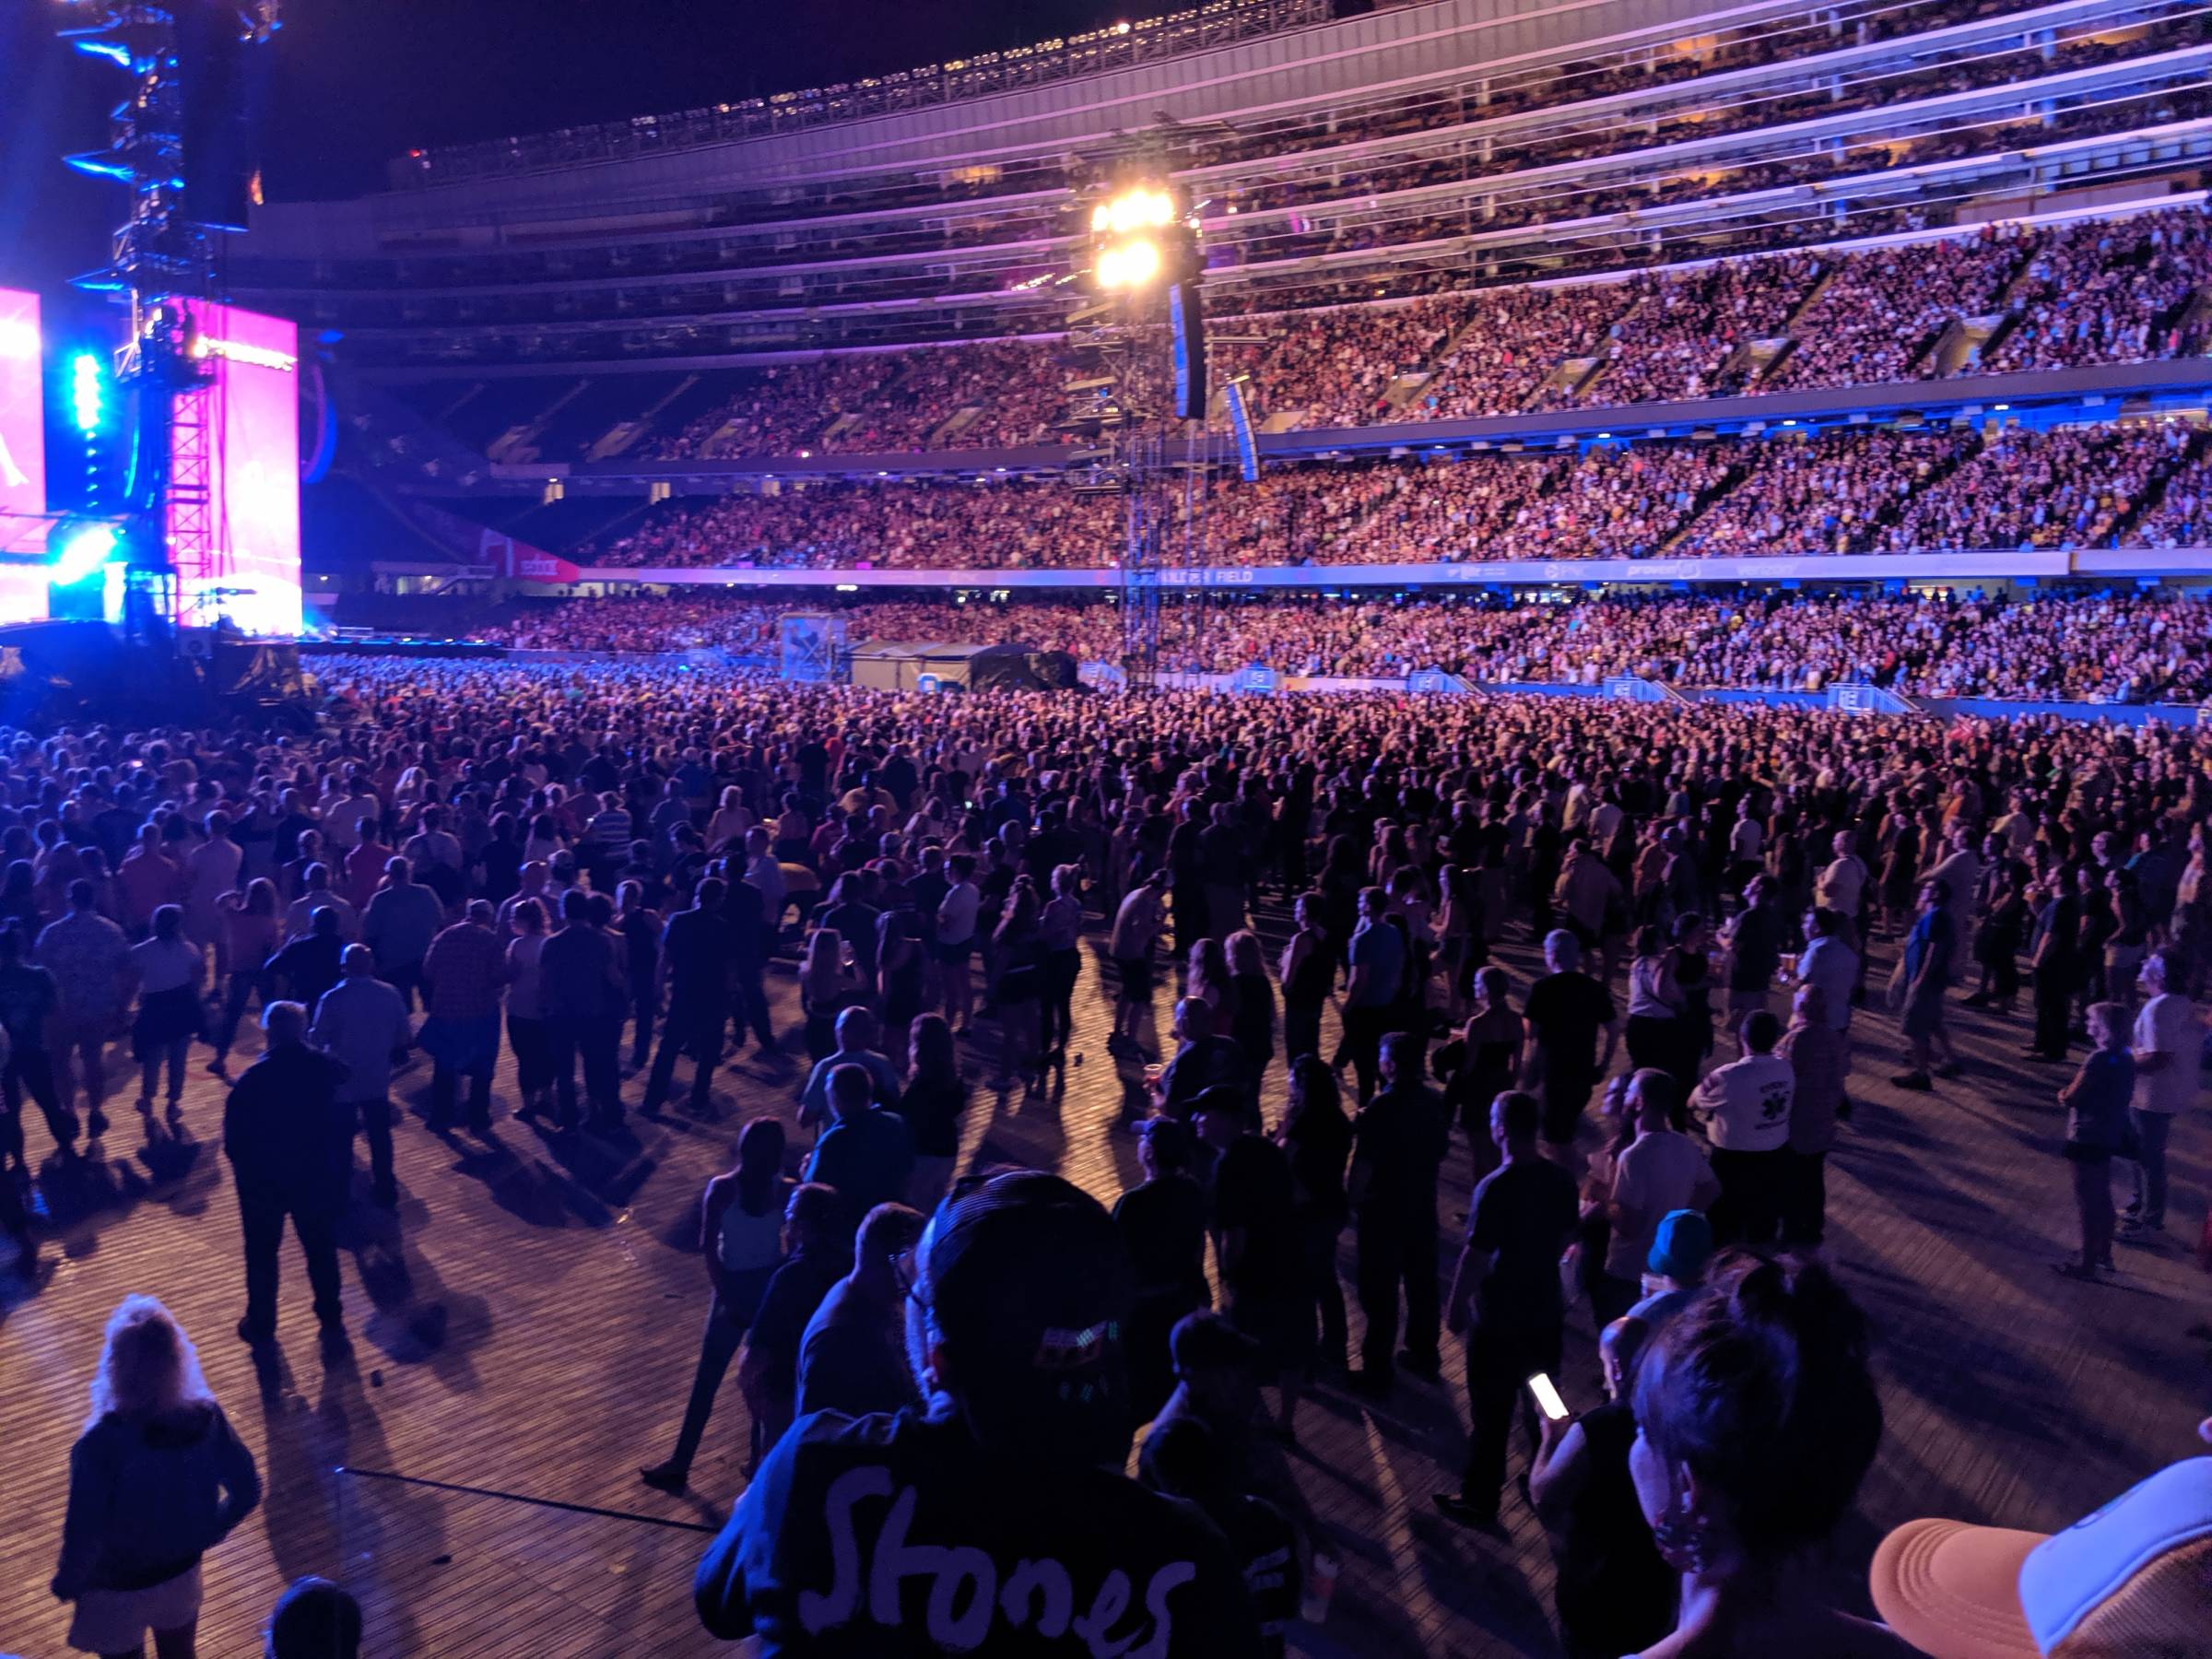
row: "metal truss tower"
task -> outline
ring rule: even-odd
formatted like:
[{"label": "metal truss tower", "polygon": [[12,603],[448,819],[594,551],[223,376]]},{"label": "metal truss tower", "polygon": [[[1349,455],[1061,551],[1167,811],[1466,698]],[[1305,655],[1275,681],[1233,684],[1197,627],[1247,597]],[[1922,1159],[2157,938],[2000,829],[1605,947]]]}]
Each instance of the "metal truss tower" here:
[{"label": "metal truss tower", "polygon": [[181,9],[196,5],[229,14],[237,42],[248,49],[265,44],[279,26],[279,0],[70,0],[75,26],[60,31],[77,50],[114,65],[132,77],[132,94],[112,111],[108,147],[65,158],[76,171],[123,182],[130,190],[130,215],[112,233],[109,265],[74,279],[81,288],[112,295],[129,307],[129,339],[118,357],[118,382],[135,390],[138,404],[126,528],[126,622],[135,627],[151,615],[174,625],[185,618],[187,582],[205,587],[228,574],[228,534],[218,519],[220,415],[179,299],[211,297],[216,286],[210,230],[187,214],[186,87],[180,59]]}]

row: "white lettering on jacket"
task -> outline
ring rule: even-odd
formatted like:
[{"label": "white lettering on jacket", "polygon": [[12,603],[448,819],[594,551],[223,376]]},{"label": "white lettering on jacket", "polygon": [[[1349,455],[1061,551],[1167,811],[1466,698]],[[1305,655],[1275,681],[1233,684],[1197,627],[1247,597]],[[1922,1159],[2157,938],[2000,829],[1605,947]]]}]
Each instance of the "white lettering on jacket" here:
[{"label": "white lettering on jacket", "polygon": [[[1067,1567],[1053,1559],[1021,1559],[1006,1571],[982,1547],[919,1545],[907,1541],[919,1497],[912,1486],[895,1488],[888,1471],[877,1465],[850,1469],[831,1483],[825,1500],[832,1575],[828,1592],[802,1591],[796,1600],[800,1624],[812,1636],[863,1616],[881,1627],[895,1628],[901,1623],[901,1591],[908,1580],[930,1580],[924,1611],[929,1641],[951,1652],[969,1652],[982,1647],[998,1619],[1016,1630],[1030,1628],[1049,1640],[1071,1633],[1083,1641],[1093,1659],[1165,1659],[1171,1649],[1173,1618],[1168,1604],[1171,1594],[1197,1576],[1194,1561],[1168,1561],[1151,1574],[1143,1592],[1143,1621],[1118,1635],[1114,1629],[1130,1610],[1134,1584],[1129,1574],[1117,1568],[1105,1573],[1084,1613],[1076,1614],[1076,1586]],[[865,1500],[890,1499],[865,1541],[855,1511]]]}]

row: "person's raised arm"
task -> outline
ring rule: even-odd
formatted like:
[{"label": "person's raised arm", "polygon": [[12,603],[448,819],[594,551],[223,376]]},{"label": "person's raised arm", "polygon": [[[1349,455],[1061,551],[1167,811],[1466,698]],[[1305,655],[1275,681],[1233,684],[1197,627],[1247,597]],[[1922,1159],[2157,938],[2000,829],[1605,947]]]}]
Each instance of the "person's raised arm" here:
[{"label": "person's raised arm", "polygon": [[1539,1515],[1549,1519],[1564,1511],[1587,1484],[1593,1461],[1587,1438],[1578,1419],[1557,1419],[1538,1413],[1538,1446],[1530,1465],[1528,1496]]}]

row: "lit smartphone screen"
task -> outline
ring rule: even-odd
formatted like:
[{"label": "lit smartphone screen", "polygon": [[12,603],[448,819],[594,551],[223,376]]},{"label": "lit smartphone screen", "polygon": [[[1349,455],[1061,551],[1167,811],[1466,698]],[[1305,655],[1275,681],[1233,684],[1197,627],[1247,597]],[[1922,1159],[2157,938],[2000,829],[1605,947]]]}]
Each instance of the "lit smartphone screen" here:
[{"label": "lit smartphone screen", "polygon": [[1532,1375],[1528,1380],[1527,1385],[1539,1407],[1546,1417],[1554,1420],[1565,1419],[1571,1414],[1547,1374],[1539,1372]]}]

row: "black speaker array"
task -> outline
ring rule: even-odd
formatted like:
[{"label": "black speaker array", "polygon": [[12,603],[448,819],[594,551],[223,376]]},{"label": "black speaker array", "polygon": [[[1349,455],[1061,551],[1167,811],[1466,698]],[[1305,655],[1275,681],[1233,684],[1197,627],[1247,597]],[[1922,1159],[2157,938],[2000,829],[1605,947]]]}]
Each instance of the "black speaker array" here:
[{"label": "black speaker array", "polygon": [[182,104],[180,128],[184,161],[184,218],[208,227],[243,230],[257,187],[272,52],[266,45],[250,45],[242,37],[236,6],[200,1],[174,6]]},{"label": "black speaker array", "polygon": [[1169,291],[1175,399],[1178,415],[1183,419],[1203,419],[1206,413],[1208,392],[1203,308],[1197,281],[1176,282]]}]

